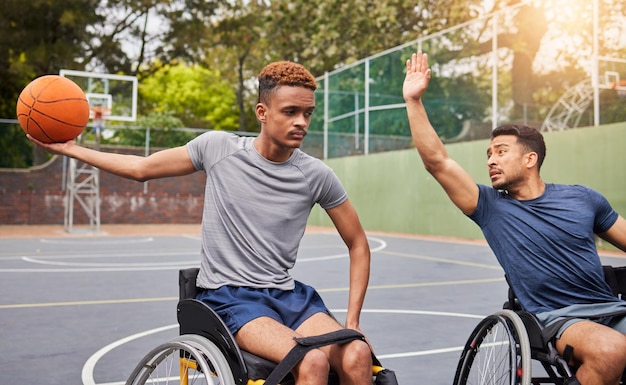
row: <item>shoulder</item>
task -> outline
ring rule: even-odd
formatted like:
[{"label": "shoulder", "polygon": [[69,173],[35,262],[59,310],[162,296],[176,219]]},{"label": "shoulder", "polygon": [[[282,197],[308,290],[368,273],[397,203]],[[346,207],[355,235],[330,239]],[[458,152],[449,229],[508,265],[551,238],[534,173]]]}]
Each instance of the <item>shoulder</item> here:
[{"label": "shoulder", "polygon": [[479,191],[479,196],[484,199],[497,199],[509,197],[506,191],[496,189],[496,188],[482,184],[478,183],[480,184],[477,184]]},{"label": "shoulder", "polygon": [[191,140],[189,143],[208,142],[212,142],[234,140],[238,140],[240,137],[231,132],[223,131],[208,131],[203,133],[197,137]]},{"label": "shoulder", "polygon": [[295,149],[293,154],[291,158],[292,160],[292,165],[307,173],[310,172],[331,172],[332,174],[332,169],[324,162],[320,159],[312,156],[306,153],[299,149]]},{"label": "shoulder", "polygon": [[586,199],[590,196],[602,196],[599,192],[587,186],[583,185],[573,184],[575,185],[562,184],[546,183],[546,192],[547,194],[563,196],[563,197],[580,198]]},{"label": "shoulder", "polygon": [[186,146],[190,157],[196,169],[208,169],[208,165],[216,162],[221,159],[246,147],[246,142],[252,138],[242,137],[230,132],[222,131],[210,131],[202,134],[188,142]]}]

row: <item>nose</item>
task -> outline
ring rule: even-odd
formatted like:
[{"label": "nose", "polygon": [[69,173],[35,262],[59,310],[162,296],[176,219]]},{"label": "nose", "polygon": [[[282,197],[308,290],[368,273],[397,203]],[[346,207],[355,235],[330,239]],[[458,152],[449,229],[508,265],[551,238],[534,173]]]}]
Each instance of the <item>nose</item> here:
[{"label": "nose", "polygon": [[302,113],[296,115],[296,118],[293,124],[300,128],[306,128],[308,125],[308,120],[304,113]]}]

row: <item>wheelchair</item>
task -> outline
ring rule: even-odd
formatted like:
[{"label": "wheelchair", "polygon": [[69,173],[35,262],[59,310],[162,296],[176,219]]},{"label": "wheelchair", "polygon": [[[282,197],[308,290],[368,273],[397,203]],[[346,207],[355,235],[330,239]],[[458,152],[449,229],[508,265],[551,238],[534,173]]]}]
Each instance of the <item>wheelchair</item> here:
[{"label": "wheelchair", "polygon": [[[294,385],[294,380],[290,371],[309,350],[331,344],[344,343],[359,339],[364,340],[363,335],[353,330],[346,329],[318,336],[295,339],[297,344],[281,362],[276,364],[238,348],[233,336],[220,317],[209,307],[202,302],[195,299],[197,293],[196,280],[199,268],[190,268],[179,271],[179,301],[177,307],[177,317],[179,325],[179,336],[154,348],[139,362],[127,380],[125,385],[165,384],[198,385],[202,384],[223,385]],[[398,385],[394,371],[383,368],[379,360],[372,354],[373,363],[372,374],[372,383],[378,385]],[[328,380],[328,385],[339,385],[337,374],[331,371]]]},{"label": "wheelchair", "polygon": [[[562,323],[544,328],[533,314],[521,309],[513,291],[509,287],[509,297],[502,309],[486,317],[474,328],[463,349],[457,367],[453,385],[509,385],[568,384],[574,377],[576,368],[569,367],[567,360],[558,353],[555,347],[554,338]],[[615,297],[626,298],[626,267],[603,266],[606,281],[612,289]],[[532,376],[532,362],[539,362],[546,373],[542,376]],[[620,383],[626,384],[626,371]]]}]

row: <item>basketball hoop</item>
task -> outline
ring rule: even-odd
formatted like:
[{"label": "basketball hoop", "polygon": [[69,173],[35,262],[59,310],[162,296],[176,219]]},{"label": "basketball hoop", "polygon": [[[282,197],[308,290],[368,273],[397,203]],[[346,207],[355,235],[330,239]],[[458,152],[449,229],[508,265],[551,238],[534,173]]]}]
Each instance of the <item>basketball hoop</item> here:
[{"label": "basketball hoop", "polygon": [[94,105],[90,107],[90,117],[93,121],[92,130],[95,134],[98,141],[99,141],[101,133],[105,127],[104,120],[110,116],[111,111],[108,107],[101,105]]},{"label": "basketball hoop", "polygon": [[101,105],[92,105],[94,106],[90,106],[90,119],[94,120],[94,122],[97,121],[101,121],[105,120],[109,115],[110,117],[111,110],[105,106]]},{"label": "basketball hoop", "polygon": [[611,88],[616,90],[617,94],[618,97],[623,99],[626,98],[626,80],[622,80],[614,82],[611,84]]}]

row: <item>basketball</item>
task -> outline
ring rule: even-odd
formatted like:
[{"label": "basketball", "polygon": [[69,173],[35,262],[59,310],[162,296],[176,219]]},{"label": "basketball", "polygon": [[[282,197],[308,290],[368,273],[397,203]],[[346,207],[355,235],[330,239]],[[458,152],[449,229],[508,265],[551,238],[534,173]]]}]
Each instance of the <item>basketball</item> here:
[{"label": "basketball", "polygon": [[22,129],[33,137],[42,142],[49,143],[60,143],[74,139],[83,132],[89,120],[90,113],[88,100],[82,89],[70,79],[57,75],[45,75],[34,80],[28,84],[20,94],[16,108],[17,118]]}]

